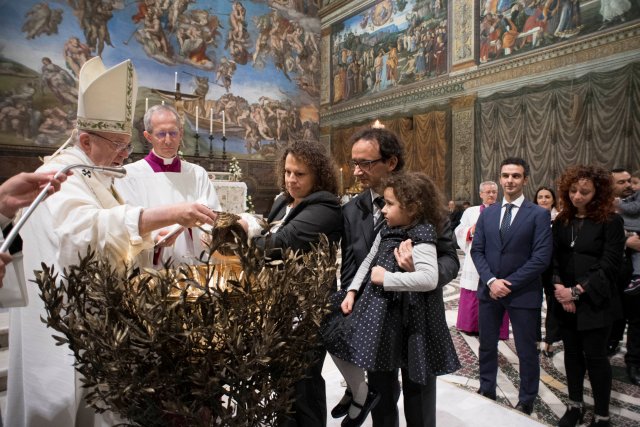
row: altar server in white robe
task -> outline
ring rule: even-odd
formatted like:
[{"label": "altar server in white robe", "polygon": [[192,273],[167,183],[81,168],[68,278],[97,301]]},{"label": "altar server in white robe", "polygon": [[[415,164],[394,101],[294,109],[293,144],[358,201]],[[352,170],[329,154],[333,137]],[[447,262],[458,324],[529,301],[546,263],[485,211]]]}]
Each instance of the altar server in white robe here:
[{"label": "altar server in white robe", "polygon": [[[27,283],[34,279],[34,270],[41,270],[40,263],[54,265],[59,273],[66,266],[78,263],[78,255],[83,256],[89,247],[111,260],[117,268],[133,262],[140,251],[153,246],[151,231],[177,223],[188,227],[215,223],[216,214],[196,202],[149,209],[123,204],[113,188],[113,178],[88,168],[79,168],[67,181],[61,190],[40,204],[22,230],[25,278]],[[74,359],[68,346],[56,346],[52,331],[39,318],[47,316],[37,288],[32,282],[28,288],[29,306],[11,310],[6,426],[59,427],[110,425],[113,414],[99,416],[83,402],[84,391],[80,386],[79,376],[73,368]],[[131,152],[130,137],[138,81],[130,59],[107,70],[99,56],[86,61],[80,72],[77,126],[69,141],[71,147],[48,159],[38,171],[59,170],[68,165],[80,164],[119,167]]]},{"label": "altar server in white robe", "polygon": [[[159,104],[151,107],[144,115],[145,138],[153,148],[146,157],[136,162],[126,165],[127,173],[126,177],[116,182],[116,187],[126,203],[149,207],[154,207],[169,203],[192,201],[197,202],[217,211],[221,209],[215,189],[205,169],[200,166],[178,158],[178,151],[182,142],[183,132],[182,122],[178,113],[173,107]],[[177,230],[176,236],[157,245],[153,251],[145,251],[144,257],[156,268],[160,268],[171,259],[175,263],[195,264],[204,248],[201,242],[203,232],[201,228],[178,228],[169,227],[153,233],[154,241],[158,242],[171,231]]]},{"label": "altar server in white robe", "polygon": [[[455,230],[456,239],[459,247],[464,251],[465,255],[460,278],[460,296],[456,326],[458,330],[471,335],[477,335],[479,331],[478,326],[478,302],[476,294],[479,280],[479,276],[470,254],[476,223],[482,211],[496,201],[498,194],[498,185],[492,181],[485,181],[479,185],[479,194],[482,201],[481,205],[469,207],[464,211],[459,224]],[[509,323],[508,316],[506,312],[500,331],[500,339],[509,339]]]}]

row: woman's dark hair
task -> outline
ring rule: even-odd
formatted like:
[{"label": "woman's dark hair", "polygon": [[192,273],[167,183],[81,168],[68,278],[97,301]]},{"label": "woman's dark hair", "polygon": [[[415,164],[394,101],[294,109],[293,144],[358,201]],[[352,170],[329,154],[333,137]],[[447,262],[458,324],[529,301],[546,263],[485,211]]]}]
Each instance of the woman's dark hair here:
[{"label": "woman's dark hair", "polygon": [[378,144],[381,158],[386,161],[395,156],[397,159],[397,163],[394,171],[401,171],[405,164],[404,155],[404,147],[396,133],[393,132],[384,128],[374,128],[368,127],[358,131],[352,135],[349,141],[349,145],[351,146],[361,139],[366,141],[375,142]]},{"label": "woman's dark hair", "polygon": [[556,218],[556,221],[560,221],[567,225],[575,216],[578,211],[570,200],[569,193],[572,185],[583,179],[589,180],[593,183],[595,190],[594,198],[586,205],[587,217],[598,223],[602,223],[606,221],[608,217],[614,209],[614,198],[611,173],[600,166],[578,165],[567,168],[558,181],[558,196],[563,208]]},{"label": "woman's dark hair", "polygon": [[421,222],[427,221],[433,225],[440,231],[446,217],[447,213],[444,207],[446,205],[444,197],[431,178],[429,178],[426,174],[418,172],[403,172],[392,174],[383,181],[383,188],[392,188],[395,196],[403,208],[408,209],[415,209],[416,213],[414,220]]},{"label": "woman's dark hair", "polygon": [[294,141],[285,147],[281,154],[276,166],[277,185],[289,198],[291,197],[287,192],[284,180],[286,156],[290,154],[296,158],[296,160],[301,161],[309,167],[314,178],[314,185],[311,192],[326,191],[337,195],[338,187],[337,173],[334,162],[327,152],[326,148],[318,142],[314,141]]},{"label": "woman's dark hair", "polygon": [[544,186],[540,186],[536,191],[533,201],[536,205],[538,204],[537,199],[538,195],[540,191],[545,190],[551,193],[553,201],[552,204],[552,208],[556,208],[557,200],[555,192],[551,187]]}]

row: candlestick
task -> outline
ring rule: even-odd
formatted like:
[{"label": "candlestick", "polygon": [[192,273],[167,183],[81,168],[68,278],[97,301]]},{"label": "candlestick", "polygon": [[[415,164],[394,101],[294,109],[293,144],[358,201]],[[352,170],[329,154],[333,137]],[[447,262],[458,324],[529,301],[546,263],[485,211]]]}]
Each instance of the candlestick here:
[{"label": "candlestick", "polygon": [[[225,160],[226,160],[226,141],[227,139],[225,135],[224,137],[224,133],[221,139],[223,142],[223,150],[222,159]],[[223,132],[224,132],[224,121],[223,122]]]},{"label": "candlestick", "polygon": [[343,168],[340,168],[339,183],[339,194],[343,194],[344,190],[343,192]]},{"label": "candlestick", "polygon": [[178,76],[178,72],[175,72],[174,81],[174,89],[177,90]]},{"label": "candlestick", "polygon": [[149,107],[148,106],[148,98],[145,98],[145,112],[147,111]]},{"label": "candlestick", "polygon": [[213,157],[213,143],[214,137],[212,133],[210,133],[208,137],[210,143],[209,146],[209,159],[212,159]]},{"label": "candlestick", "polygon": [[195,113],[195,120],[196,132],[197,134],[199,130],[198,127],[199,129],[198,123],[199,125],[199,108],[200,107],[196,106]]},{"label": "candlestick", "polygon": [[199,157],[199,135],[196,131],[195,136],[195,148],[194,155],[197,157]]},{"label": "candlestick", "polygon": [[223,109],[222,114],[222,130],[223,136],[226,136],[225,117],[225,113]]},{"label": "candlestick", "polygon": [[212,136],[213,130],[213,108],[210,108],[210,127],[209,125],[210,136]]}]

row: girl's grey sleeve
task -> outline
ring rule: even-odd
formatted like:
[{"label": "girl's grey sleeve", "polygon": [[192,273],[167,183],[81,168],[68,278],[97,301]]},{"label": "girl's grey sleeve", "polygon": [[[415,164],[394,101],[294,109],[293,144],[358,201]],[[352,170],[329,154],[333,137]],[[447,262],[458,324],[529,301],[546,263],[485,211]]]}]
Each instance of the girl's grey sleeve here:
[{"label": "girl's grey sleeve", "polygon": [[427,292],[435,289],[438,282],[438,269],[436,248],[434,244],[428,244],[424,243],[414,246],[412,253],[415,271],[411,272],[386,272],[384,276],[384,281],[383,286],[385,291],[396,291]]},{"label": "girl's grey sleeve", "polygon": [[359,267],[350,285],[347,290],[349,291],[353,290],[358,291],[363,284],[364,279],[369,271],[374,257],[376,256],[379,246],[381,238],[379,233],[378,233],[370,250],[368,254]]}]

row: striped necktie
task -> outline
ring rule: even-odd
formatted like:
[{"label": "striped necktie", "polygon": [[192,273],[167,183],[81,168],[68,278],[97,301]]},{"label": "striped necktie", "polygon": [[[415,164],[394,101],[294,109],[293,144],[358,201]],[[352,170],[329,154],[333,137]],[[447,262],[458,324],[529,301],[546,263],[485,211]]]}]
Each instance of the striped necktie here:
[{"label": "striped necktie", "polygon": [[500,235],[503,240],[504,237],[508,232],[510,228],[511,224],[512,212],[513,204],[510,203],[505,206],[505,212],[500,228]]},{"label": "striped necktie", "polygon": [[374,224],[374,235],[378,233],[382,227],[385,221],[385,220],[384,216],[381,211],[385,204],[383,197],[379,196],[374,199],[375,206],[376,205],[380,210],[380,211],[379,215]]}]

